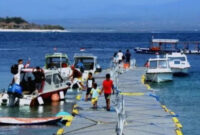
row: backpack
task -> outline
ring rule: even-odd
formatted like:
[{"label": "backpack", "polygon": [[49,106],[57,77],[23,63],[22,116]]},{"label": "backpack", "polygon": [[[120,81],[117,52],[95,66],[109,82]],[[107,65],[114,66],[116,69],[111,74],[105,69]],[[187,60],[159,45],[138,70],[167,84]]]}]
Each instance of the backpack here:
[{"label": "backpack", "polygon": [[11,73],[15,75],[16,74],[18,73],[18,66],[19,65],[16,64],[12,65],[10,71],[11,69]]}]

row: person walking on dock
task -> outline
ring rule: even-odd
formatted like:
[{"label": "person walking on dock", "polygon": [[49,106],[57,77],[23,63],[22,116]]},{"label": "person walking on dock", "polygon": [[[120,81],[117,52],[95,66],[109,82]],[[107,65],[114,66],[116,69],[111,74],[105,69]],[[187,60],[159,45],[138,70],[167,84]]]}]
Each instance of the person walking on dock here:
[{"label": "person walking on dock", "polygon": [[118,64],[122,63],[123,59],[123,55],[124,55],[122,51],[120,49],[117,54],[118,62]]},{"label": "person walking on dock", "polygon": [[110,78],[110,74],[106,74],[106,78],[103,82],[102,84],[102,88],[101,93],[105,92],[104,93],[104,94],[106,102],[106,107],[107,111],[110,111],[110,102],[111,94],[113,90],[112,87],[113,89],[113,82]]},{"label": "person walking on dock", "polygon": [[92,100],[91,101],[94,109],[97,109],[97,104],[99,95],[101,92],[102,91],[98,88],[97,87],[97,83],[95,83],[94,82],[93,87],[90,93],[92,94]]},{"label": "person walking on dock", "polygon": [[86,84],[87,86],[87,90],[86,94],[85,101],[88,101],[88,97],[90,94],[92,88],[95,81],[95,79],[93,77],[91,72],[89,72],[88,77]]}]

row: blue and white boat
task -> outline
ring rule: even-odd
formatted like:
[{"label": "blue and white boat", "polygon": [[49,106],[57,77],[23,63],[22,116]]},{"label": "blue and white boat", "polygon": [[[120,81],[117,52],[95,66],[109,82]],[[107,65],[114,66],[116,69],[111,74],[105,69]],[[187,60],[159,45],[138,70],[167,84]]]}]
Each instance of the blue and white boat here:
[{"label": "blue and white boat", "polygon": [[160,58],[159,56],[156,58],[150,58],[148,61],[146,73],[146,81],[158,82],[171,81],[173,80],[173,73],[169,65],[169,62],[167,58]]},{"label": "blue and white boat", "polygon": [[171,69],[173,73],[174,74],[178,74],[176,75],[181,74],[188,74],[188,71],[191,66],[190,67],[190,63],[189,63],[186,55],[181,53],[174,53],[170,54],[166,54],[166,58],[170,59],[169,60],[169,64]]}]

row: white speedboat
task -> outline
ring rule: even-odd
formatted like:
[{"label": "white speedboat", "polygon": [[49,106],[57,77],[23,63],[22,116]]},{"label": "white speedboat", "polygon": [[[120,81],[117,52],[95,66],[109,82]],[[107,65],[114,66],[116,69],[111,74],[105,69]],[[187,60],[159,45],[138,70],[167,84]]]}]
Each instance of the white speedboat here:
[{"label": "white speedboat", "polygon": [[61,76],[64,80],[68,80],[70,75],[72,74],[72,73],[71,69],[69,65],[70,65],[69,59],[67,55],[68,54],[60,53],[56,52],[58,53],[48,54],[45,56],[45,65],[44,70],[58,70]]},{"label": "white speedboat", "polygon": [[188,69],[191,67],[189,62],[188,61],[187,56],[185,54],[179,53],[174,53],[170,54],[166,54],[166,58],[170,59],[169,60],[169,65],[171,69],[174,74],[188,74]]},{"label": "white speedboat", "polygon": [[173,80],[173,74],[170,67],[169,68],[169,63],[167,58],[162,58],[159,57],[155,58],[150,58],[148,61],[146,75],[146,81],[158,82],[171,81]]},{"label": "white speedboat", "polygon": [[97,62],[97,57],[92,54],[84,53],[78,53],[74,55],[74,65],[76,68],[80,68],[79,66],[80,62],[82,66],[83,64],[83,74],[82,76],[83,80],[86,80],[88,76],[89,71],[90,72],[93,73],[93,74],[97,72],[101,72],[101,70],[102,70],[100,66]]},{"label": "white speedboat", "polygon": [[[34,72],[37,70],[34,68],[24,68],[26,69],[22,69],[20,76],[21,79],[20,84],[20,89],[22,89],[22,96],[17,98],[14,101],[12,105],[16,105],[23,106],[27,105],[28,106],[36,106],[50,103],[52,99],[52,96],[56,94],[58,100],[64,99],[66,92],[69,87],[66,82],[64,82],[58,71],[59,70],[42,70],[43,73],[44,71],[45,78],[46,79],[41,82],[41,88],[38,90],[36,90],[35,80],[35,76]],[[5,92],[0,95],[0,105],[2,105],[9,106],[11,101],[10,102],[11,99],[9,98],[11,94],[8,94],[6,90]]]}]

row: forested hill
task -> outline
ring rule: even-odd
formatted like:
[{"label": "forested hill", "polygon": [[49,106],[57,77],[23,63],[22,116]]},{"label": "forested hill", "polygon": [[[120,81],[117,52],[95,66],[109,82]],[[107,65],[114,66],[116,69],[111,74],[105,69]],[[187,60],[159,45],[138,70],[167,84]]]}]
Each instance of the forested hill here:
[{"label": "forested hill", "polygon": [[51,30],[64,30],[64,27],[63,27],[59,25],[51,25],[47,24],[41,25],[33,23],[31,23],[20,17],[11,17],[1,18],[0,16],[0,29],[35,29],[48,30],[46,29]]}]

